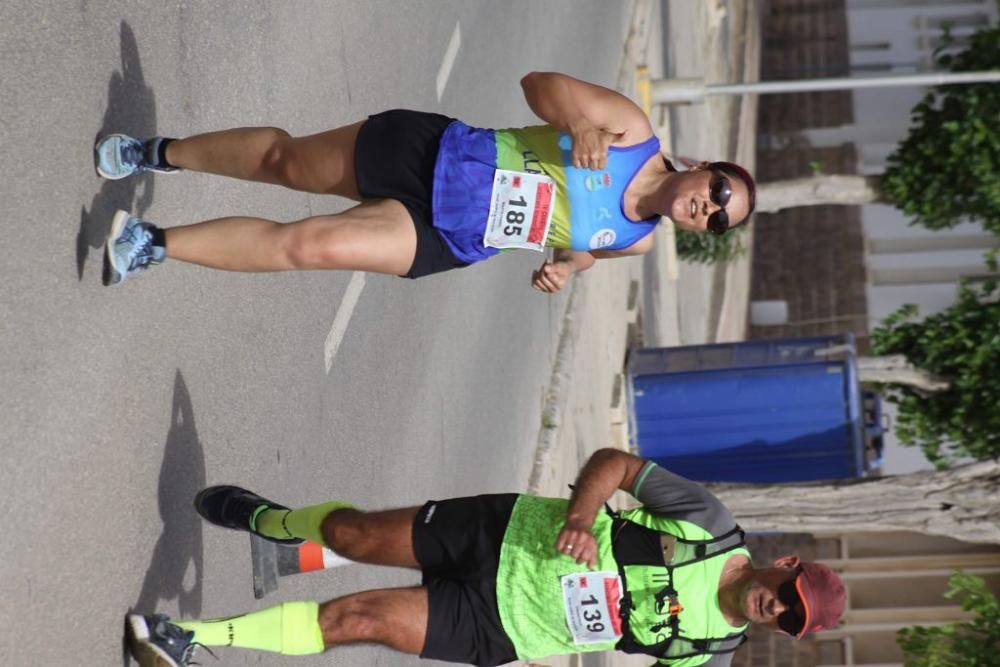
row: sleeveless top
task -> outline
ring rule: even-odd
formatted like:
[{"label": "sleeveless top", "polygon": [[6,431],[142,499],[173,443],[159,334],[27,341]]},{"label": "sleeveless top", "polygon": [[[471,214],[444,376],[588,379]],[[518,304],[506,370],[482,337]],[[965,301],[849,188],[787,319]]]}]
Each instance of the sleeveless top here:
[{"label": "sleeveless top", "polygon": [[468,263],[480,261],[498,253],[496,248],[484,246],[483,241],[489,210],[495,170],[500,169],[545,175],[554,180],[556,188],[551,225],[545,246],[584,251],[601,249],[620,250],[628,247],[651,232],[659,220],[659,215],[640,221],[629,220],[623,209],[623,195],[636,173],[659,149],[659,140],[654,136],[639,144],[627,147],[609,147],[607,168],[601,172],[572,166],[571,137],[548,125],[498,130],[475,128],[456,120],[449,125],[441,139],[434,172],[432,209],[434,226],[457,258]]}]

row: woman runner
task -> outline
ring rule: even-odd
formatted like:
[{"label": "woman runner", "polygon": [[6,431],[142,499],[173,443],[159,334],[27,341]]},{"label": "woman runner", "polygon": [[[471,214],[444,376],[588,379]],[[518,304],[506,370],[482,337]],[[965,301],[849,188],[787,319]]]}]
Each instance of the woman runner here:
[{"label": "woman runner", "polygon": [[533,275],[532,287],[551,294],[560,290],[572,274],[590,268],[596,259],[643,254],[652,247],[652,232],[663,215],[683,229],[720,233],[745,222],[755,206],[755,183],[745,169],[729,162],[700,163],[680,173],[663,156],[649,119],[631,100],[611,90],[558,73],[530,73],[521,82],[527,104],[546,125],[504,130],[481,129],[442,115],[405,110],[386,111],[354,124],[296,139],[282,129],[266,127],[232,129],[177,139],[162,137],[138,139],[117,133],[100,138],[95,148],[97,171],[106,178],[117,179],[145,171],[168,173],[184,169],[285,186],[303,192],[339,195],[361,203],[345,211],[286,223],[240,215],[163,229],[123,211],[116,212],[105,247],[104,284],[116,284],[168,257],[217,269],[251,272],[320,269],[371,271],[414,278],[472,264],[510,248],[557,249]]}]

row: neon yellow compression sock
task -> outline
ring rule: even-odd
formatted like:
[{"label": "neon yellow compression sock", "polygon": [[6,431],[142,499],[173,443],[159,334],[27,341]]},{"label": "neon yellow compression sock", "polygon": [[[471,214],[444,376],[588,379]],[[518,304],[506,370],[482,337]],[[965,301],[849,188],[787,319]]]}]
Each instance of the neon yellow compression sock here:
[{"label": "neon yellow compression sock", "polygon": [[279,539],[296,538],[305,539],[322,545],[326,545],[322,535],[322,522],[329,513],[337,509],[354,508],[350,504],[337,501],[333,501],[294,510],[277,510],[269,509],[260,511],[252,520],[255,530],[266,536]]},{"label": "neon yellow compression sock", "polygon": [[215,619],[183,621],[171,620],[171,622],[185,630],[195,632],[194,641],[207,646],[229,646],[266,651],[288,655],[305,655],[322,653],[325,649],[321,628],[318,619],[319,603],[311,601],[290,601],[276,606],[239,616]]}]

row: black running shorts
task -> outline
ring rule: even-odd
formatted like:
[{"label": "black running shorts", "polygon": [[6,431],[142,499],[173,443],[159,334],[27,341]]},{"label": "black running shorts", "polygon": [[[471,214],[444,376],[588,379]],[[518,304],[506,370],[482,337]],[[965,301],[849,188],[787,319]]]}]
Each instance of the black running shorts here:
[{"label": "black running shorts", "polygon": [[502,541],[516,500],[517,494],[480,496],[428,502],[417,512],[413,527],[413,549],[423,571],[423,584],[428,590],[429,608],[426,638],[420,657],[489,667],[517,660],[516,650],[502,627],[496,597],[496,578]]},{"label": "black running shorts", "polygon": [[414,222],[417,237],[416,252],[413,264],[405,277],[415,278],[468,265],[456,257],[432,225],[432,200],[434,169],[441,137],[453,119],[439,114],[397,109],[370,116],[359,130],[355,148],[355,170],[358,190],[363,199],[395,199],[405,206]]}]

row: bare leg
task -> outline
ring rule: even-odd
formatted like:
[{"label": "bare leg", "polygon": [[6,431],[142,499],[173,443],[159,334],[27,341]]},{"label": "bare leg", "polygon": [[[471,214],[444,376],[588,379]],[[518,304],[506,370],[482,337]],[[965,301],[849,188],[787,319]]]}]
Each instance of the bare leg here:
[{"label": "bare leg", "polygon": [[416,568],[420,567],[413,550],[412,535],[413,522],[419,508],[411,508],[374,512],[364,512],[353,509],[339,509],[328,514],[322,523],[322,532],[326,544],[339,555],[357,562],[372,564]]},{"label": "bare leg", "polygon": [[354,153],[357,134],[363,122],[353,124],[306,137],[293,138],[284,130],[277,128],[240,128],[202,134],[174,141],[167,145],[166,158],[169,163],[180,168],[254,181],[281,185],[298,190],[322,194],[334,194],[360,201],[355,177]]},{"label": "bare leg", "polygon": [[416,233],[412,219],[404,206],[396,200],[377,200],[363,203],[339,214],[312,217],[293,223],[284,224],[259,218],[232,217],[165,229],[168,257],[213,268],[235,271],[262,272],[309,269],[348,269],[402,275],[410,271],[416,252]]},{"label": "bare leg", "polygon": [[406,653],[419,654],[423,649],[428,623],[428,596],[425,587],[372,590],[346,596],[321,604],[319,612],[319,621],[326,647],[362,642],[375,642]]}]

